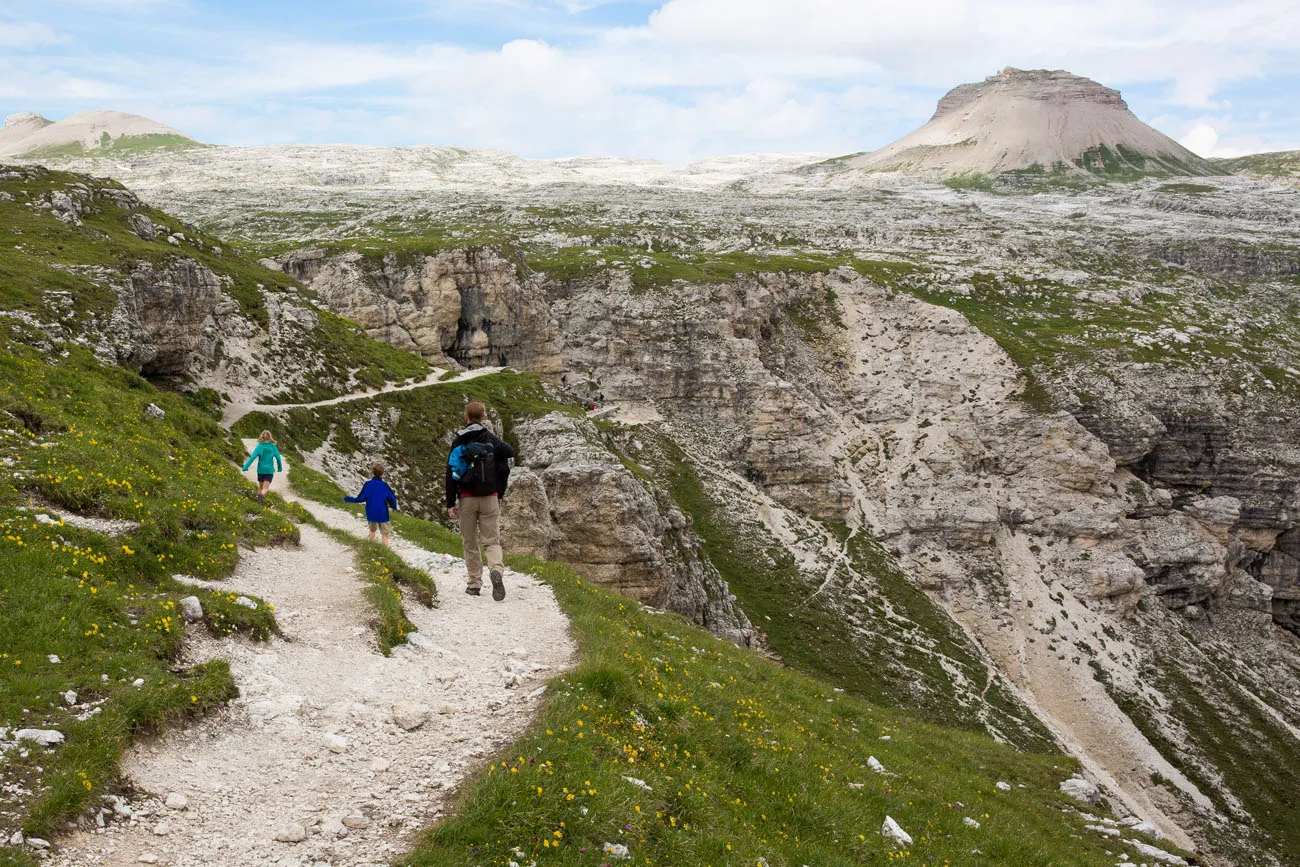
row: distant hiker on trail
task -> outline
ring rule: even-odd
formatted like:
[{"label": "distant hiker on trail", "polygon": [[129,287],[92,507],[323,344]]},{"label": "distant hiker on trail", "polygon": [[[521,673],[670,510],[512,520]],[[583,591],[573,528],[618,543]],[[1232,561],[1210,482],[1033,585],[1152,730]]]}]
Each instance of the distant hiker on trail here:
[{"label": "distant hiker on trail", "polygon": [[257,460],[257,479],[259,484],[257,496],[259,503],[265,503],[265,496],[271,485],[275,471],[283,472],[283,465],[282,458],[269,430],[263,430],[259,436],[259,442],[250,455],[243,467],[243,471],[247,471],[254,461]]},{"label": "distant hiker on trail", "polygon": [[483,425],[486,415],[485,405],[475,400],[466,406],[464,416],[468,426],[456,433],[446,472],[446,502],[451,518],[458,519],[463,543],[463,552],[468,574],[466,593],[477,597],[481,593],[483,564],[480,545],[486,550],[494,601],[505,599],[503,554],[500,542],[500,500],[506,490],[510,469],[508,461],[516,455],[513,448],[501,440]]},{"label": "distant hiker on trail", "polygon": [[377,529],[380,533],[383,546],[388,546],[390,535],[390,518],[389,509],[398,510],[398,504],[393,490],[383,479],[385,468],[382,463],[377,462],[371,466],[373,478],[365,483],[357,496],[343,498],[347,503],[365,503],[365,512],[369,527],[369,539],[373,542]]}]

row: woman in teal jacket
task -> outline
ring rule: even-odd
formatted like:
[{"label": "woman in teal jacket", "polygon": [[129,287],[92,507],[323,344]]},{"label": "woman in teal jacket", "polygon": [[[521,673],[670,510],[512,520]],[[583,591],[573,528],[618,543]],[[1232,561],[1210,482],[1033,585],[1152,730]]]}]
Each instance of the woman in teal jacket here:
[{"label": "woman in teal jacket", "polygon": [[244,472],[257,460],[258,499],[260,503],[264,503],[265,494],[269,490],[275,472],[284,470],[281,455],[269,431],[265,430],[260,433],[258,445],[254,449],[243,467]]}]

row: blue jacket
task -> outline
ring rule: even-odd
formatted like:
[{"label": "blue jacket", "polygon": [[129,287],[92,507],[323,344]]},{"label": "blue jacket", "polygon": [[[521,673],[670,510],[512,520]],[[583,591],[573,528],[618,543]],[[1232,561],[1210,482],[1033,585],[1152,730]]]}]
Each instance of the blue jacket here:
[{"label": "blue jacket", "polygon": [[283,471],[283,465],[280,453],[275,443],[265,442],[259,442],[252,452],[243,467],[245,471],[250,467],[256,458],[257,462],[257,474],[266,475],[278,471]]},{"label": "blue jacket", "polygon": [[375,523],[385,523],[390,521],[389,508],[397,509],[398,505],[394,492],[381,478],[373,478],[366,482],[358,495],[354,497],[345,497],[345,502],[366,504],[366,517],[368,522]]}]

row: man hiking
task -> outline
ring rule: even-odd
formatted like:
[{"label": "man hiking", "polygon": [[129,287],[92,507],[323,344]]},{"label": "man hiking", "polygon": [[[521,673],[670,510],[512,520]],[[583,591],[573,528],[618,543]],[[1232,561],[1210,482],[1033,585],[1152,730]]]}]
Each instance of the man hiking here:
[{"label": "man hiking", "polygon": [[464,416],[467,426],[456,433],[446,472],[446,503],[451,517],[459,521],[468,576],[466,593],[475,597],[481,594],[483,564],[480,545],[486,550],[494,601],[505,599],[503,554],[500,542],[500,500],[507,487],[510,468],[508,461],[515,456],[514,450],[485,427],[486,409],[483,403],[474,400],[466,406]]}]

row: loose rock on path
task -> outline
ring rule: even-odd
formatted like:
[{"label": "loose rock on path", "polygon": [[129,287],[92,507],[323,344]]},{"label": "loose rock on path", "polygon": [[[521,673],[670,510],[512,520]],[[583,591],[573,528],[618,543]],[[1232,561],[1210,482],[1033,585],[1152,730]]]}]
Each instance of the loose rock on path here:
[{"label": "loose rock on path", "polygon": [[[353,570],[353,551],[310,526],[302,526],[300,548],[264,548],[245,554],[234,576],[213,586],[273,603],[284,638],[261,644],[238,638],[215,640],[199,626],[189,626],[185,664],[228,658],[241,695],[226,708],[193,725],[138,744],[124,759],[124,772],[143,795],[130,799],[132,816],[111,818],[102,828],[73,835],[47,863],[68,867],[87,865],[385,865],[409,847],[416,832],[443,815],[451,791],[503,747],[524,733],[539,707],[545,680],[571,664],[574,651],[567,624],[549,588],[526,575],[506,572],[507,598],[503,603],[464,594],[464,561],[428,552],[394,535],[394,551],[435,578],[440,601],[432,611],[411,600],[405,608],[419,631],[387,659],[378,652],[360,577]],[[365,522],[343,510],[305,503],[320,520],[333,527],[364,535]],[[408,730],[396,722],[393,708],[407,702],[428,712],[423,724]]]}]

